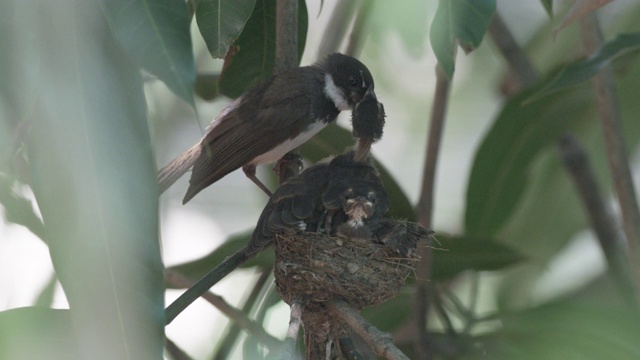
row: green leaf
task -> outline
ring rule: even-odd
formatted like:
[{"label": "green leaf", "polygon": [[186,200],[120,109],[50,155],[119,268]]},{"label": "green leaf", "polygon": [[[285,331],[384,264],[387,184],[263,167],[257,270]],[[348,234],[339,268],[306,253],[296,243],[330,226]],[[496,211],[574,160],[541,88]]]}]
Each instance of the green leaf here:
[{"label": "green leaf", "polygon": [[[318,134],[301,146],[301,152],[303,156],[314,163],[322,159],[342,153],[348,148],[353,146],[355,142],[350,132],[336,124],[330,124]],[[385,188],[389,195],[390,201],[389,211],[387,216],[394,218],[404,219],[413,221],[416,217],[414,210],[406,195],[390,173],[384,167],[381,163],[375,161],[375,165],[379,172]]]},{"label": "green leaf", "polygon": [[512,265],[522,262],[526,258],[512,249],[494,240],[473,238],[458,236],[450,236],[437,234],[434,243],[435,248],[432,250],[433,258],[433,266],[432,275],[434,280],[444,280],[452,277],[466,270],[485,271],[499,270]]},{"label": "green leaf", "polygon": [[195,66],[190,31],[190,19],[185,1],[181,0],[124,0],[116,1],[100,0],[100,4],[109,23],[111,30],[120,44],[128,55],[143,68],[163,81],[172,92],[194,107],[193,90],[195,79]]},{"label": "green leaf", "polygon": [[525,101],[535,101],[558,92],[585,82],[589,80],[600,72],[599,71],[610,64],[615,60],[631,53],[637,56],[636,50],[640,49],[640,33],[631,33],[627,34],[621,34],[604,44],[594,55],[587,59],[576,62],[563,68],[556,77],[545,86]]},{"label": "green leaf", "polygon": [[31,185],[42,216],[52,261],[71,308],[72,333],[82,358],[111,359],[159,359],[163,353],[163,313],[164,291],[158,233],[158,200],[155,163],[147,121],[143,85],[139,69],[122,50],[110,30],[98,3],[78,0],[67,2],[15,2],[16,25],[28,34],[26,51],[15,56],[28,56],[18,72],[28,85],[28,91],[20,96],[36,100],[37,123],[32,126],[27,144]]},{"label": "green leaf", "polygon": [[[198,280],[203,276],[225,260],[226,258],[242,248],[250,241],[251,232],[236,235],[231,237],[220,246],[208,254],[198,259],[182,264],[170,267],[169,270],[177,272],[193,280]],[[246,268],[258,266],[264,268],[272,267],[275,261],[275,257],[272,248],[268,248],[254,258],[241,266],[241,268]]]},{"label": "green leaf", "polygon": [[523,101],[528,98],[535,90],[528,91],[512,98],[507,102],[490,130],[484,138],[475,156],[468,184],[465,215],[465,233],[483,237],[494,237],[512,213],[519,201],[526,186],[530,168],[539,151],[555,141],[560,134],[565,130],[570,122],[581,118],[590,108],[592,101],[590,89],[581,88],[573,91],[560,94],[556,97],[543,99],[537,102],[523,105]]},{"label": "green leaf", "polygon": [[[251,15],[240,35],[230,49],[219,82],[220,93],[232,98],[240,96],[248,89],[259,81],[272,75],[275,62],[275,22],[276,0],[258,0],[255,5]],[[298,23],[298,59],[300,59],[305,46],[308,22],[307,8],[305,2],[301,0],[299,4]]]},{"label": "green leaf", "polygon": [[636,311],[606,304],[585,304],[563,301],[500,316],[500,329],[492,333],[480,335],[474,342],[474,346],[468,349],[472,351],[464,359],[514,359],[531,360],[535,359],[560,360],[640,359],[640,344],[637,340],[637,335],[640,331],[640,319]]},{"label": "green leaf", "polygon": [[371,2],[373,6],[369,22],[366,28],[369,37],[373,39],[378,39],[388,35],[391,32],[397,33],[405,46],[404,49],[410,54],[417,57],[423,55],[425,48],[425,37],[428,32],[428,17],[430,6],[429,1],[417,0],[404,0],[401,7],[396,2],[388,1],[377,1]]},{"label": "green leaf", "polygon": [[77,352],[73,337],[73,332],[70,314],[70,310],[56,310],[47,308],[27,307],[0,312],[0,359],[22,360],[40,359],[63,360],[82,359]]},{"label": "green leaf", "polygon": [[196,14],[196,20],[201,34],[211,54],[215,58],[223,58],[231,45],[236,39],[243,29],[253,10],[256,0],[201,0],[197,3]]},{"label": "green leaf", "polygon": [[395,297],[381,304],[371,307],[363,309],[362,314],[372,325],[384,332],[391,332],[398,329],[409,319],[412,310],[413,296],[412,292],[409,288],[405,288]]},{"label": "green leaf", "polygon": [[429,34],[432,47],[440,65],[451,80],[455,69],[455,49],[458,44],[467,54],[479,46],[494,14],[496,6],[495,0],[440,0]]},{"label": "green leaf", "polygon": [[553,17],[553,0],[541,0],[541,2],[545,10],[550,18]]},{"label": "green leaf", "polygon": [[[589,226],[582,203],[578,196],[575,187],[561,163],[554,146],[545,149],[534,160],[527,176],[527,187],[504,227],[498,235],[505,243],[537,261],[508,276],[504,283],[500,301],[509,307],[523,303],[528,303],[537,278],[543,275],[548,263],[554,260],[556,255],[582,230]],[[573,114],[572,129],[579,137],[587,153],[591,165],[603,191],[611,191],[611,178],[601,128],[594,105],[591,92],[583,94],[588,103],[581,114]],[[635,149],[640,141],[640,128],[637,115],[640,111],[640,104],[637,100],[637,95],[640,91],[640,64],[636,61],[629,64],[617,77],[616,81],[625,141],[629,149]],[[567,91],[573,92],[579,89]]]}]

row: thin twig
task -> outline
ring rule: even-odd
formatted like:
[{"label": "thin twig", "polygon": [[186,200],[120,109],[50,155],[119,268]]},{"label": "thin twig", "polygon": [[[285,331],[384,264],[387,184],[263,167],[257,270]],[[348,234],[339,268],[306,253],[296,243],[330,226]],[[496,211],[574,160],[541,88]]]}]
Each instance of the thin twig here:
[{"label": "thin twig", "polygon": [[572,178],[580,195],[591,224],[607,261],[608,265],[623,293],[626,297],[631,299],[632,304],[637,304],[632,290],[634,286],[624,248],[624,239],[622,235],[617,229],[616,222],[610,211],[603,197],[593,172],[590,167],[586,154],[575,136],[565,134],[558,143],[560,156]]},{"label": "thin twig", "polygon": [[338,50],[343,40],[357,3],[357,1],[338,1],[335,6],[330,18],[318,49],[318,58],[321,58]]},{"label": "thin twig", "polygon": [[300,303],[294,302],[290,308],[290,317],[289,326],[287,331],[287,335],[285,339],[280,358],[283,359],[294,359],[296,352],[297,340],[300,327],[302,324],[302,309]]},{"label": "thin twig", "polygon": [[251,258],[247,254],[247,248],[244,247],[227,258],[220,264],[213,269],[190,287],[165,309],[165,325],[169,324],[185,309],[199,297],[206,293],[210,288],[227,275]]},{"label": "thin twig", "polygon": [[391,335],[382,332],[369,323],[358,313],[346,303],[340,300],[332,300],[328,305],[329,310],[347,324],[358,334],[365,340],[378,356],[391,360],[409,359],[404,353],[393,344]]},{"label": "thin twig", "polygon": [[[636,290],[640,290],[640,249],[638,245],[640,230],[640,212],[632,179],[623,132],[617,95],[613,78],[613,73],[610,66],[605,66],[593,80],[596,96],[599,115],[605,141],[608,161],[622,216],[623,226],[629,251],[630,262],[636,286]],[[603,38],[595,12],[591,13],[580,20],[584,48],[588,54],[593,54],[602,46]]]},{"label": "thin twig", "polygon": [[[223,340],[218,343],[219,347],[213,359],[216,360],[221,360],[228,359],[230,353],[234,346],[241,329],[236,323],[232,323]],[[263,288],[270,276],[271,272],[271,268],[263,269],[263,270],[260,276],[254,285],[243,306],[242,307],[241,311],[246,314],[250,312],[252,307],[254,306]]]},{"label": "thin twig", "polygon": [[164,345],[166,350],[170,355],[173,360],[190,360],[192,359],[185,351],[180,348],[171,340],[170,339],[165,337],[165,343]]},{"label": "thin twig", "polygon": [[440,318],[443,324],[448,335],[454,336],[456,335],[456,331],[451,320],[444,307],[441,300],[440,295],[436,290],[432,292],[433,299],[433,303],[434,309],[436,313]]},{"label": "thin twig", "polygon": [[489,34],[498,48],[500,52],[505,59],[512,73],[517,76],[521,87],[527,87],[533,84],[539,79],[539,75],[529,58],[516,41],[504,22],[501,16],[496,11],[489,27]]},{"label": "thin twig", "polygon": [[362,47],[362,43],[366,40],[367,32],[362,30],[364,27],[370,15],[374,2],[372,1],[361,1],[360,5],[357,11],[344,53],[351,56],[354,56],[359,53]]},{"label": "thin twig", "polygon": [[[444,125],[449,93],[450,81],[444,73],[441,67],[436,65],[436,88],[430,122],[423,175],[421,192],[416,210],[419,223],[428,228],[432,228],[432,220],[436,167]],[[430,247],[418,247],[418,253],[421,259],[418,263],[416,269],[416,293],[414,307],[416,326],[414,347],[418,359],[425,359],[429,357],[429,351],[427,331],[429,300],[428,292],[432,261],[432,252]]]},{"label": "thin twig", "polygon": [[[222,297],[206,291],[202,296],[204,299],[214,306],[239,326],[245,330],[263,344],[271,351],[277,351],[282,345],[281,341],[266,332],[261,325],[252,320],[240,310],[230,305]],[[193,287],[194,283],[182,275],[175,271],[169,270],[165,270],[165,278],[168,283],[177,287]]]}]

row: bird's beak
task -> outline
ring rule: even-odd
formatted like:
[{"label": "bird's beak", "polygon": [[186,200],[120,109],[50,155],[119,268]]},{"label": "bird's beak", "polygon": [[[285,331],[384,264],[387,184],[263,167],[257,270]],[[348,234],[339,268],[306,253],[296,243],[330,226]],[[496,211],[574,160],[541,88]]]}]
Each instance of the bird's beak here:
[{"label": "bird's beak", "polygon": [[371,148],[373,142],[371,138],[370,138],[363,137],[358,139],[356,151],[354,158],[354,161],[361,162],[363,162],[368,156],[370,152]]},{"label": "bird's beak", "polygon": [[371,97],[377,101],[377,98],[375,93],[373,87],[369,87],[365,93],[364,98],[369,97]]},{"label": "bird's beak", "polygon": [[348,215],[351,220],[361,221],[370,217],[373,213],[373,204],[369,201],[363,197],[359,196],[354,199],[349,199],[344,209],[345,213]]}]

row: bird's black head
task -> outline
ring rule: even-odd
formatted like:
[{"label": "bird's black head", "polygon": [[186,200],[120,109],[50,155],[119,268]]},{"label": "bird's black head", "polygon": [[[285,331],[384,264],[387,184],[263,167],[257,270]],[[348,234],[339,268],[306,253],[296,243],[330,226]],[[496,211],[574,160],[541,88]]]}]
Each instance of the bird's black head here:
[{"label": "bird's black head", "polygon": [[354,152],[348,152],[333,159],[329,166],[329,173],[327,187],[322,196],[322,201],[326,208],[332,210],[343,210],[351,220],[361,221],[367,219],[382,217],[388,211],[388,196],[377,171],[368,157],[365,162],[354,161]]},{"label": "bird's black head", "polygon": [[360,61],[352,57],[338,53],[335,53],[328,56],[321,62],[320,67],[330,76],[332,83],[325,83],[325,93],[334,103],[339,110],[354,109],[355,105],[363,99],[368,90],[373,94],[374,84],[373,78],[367,67]]}]

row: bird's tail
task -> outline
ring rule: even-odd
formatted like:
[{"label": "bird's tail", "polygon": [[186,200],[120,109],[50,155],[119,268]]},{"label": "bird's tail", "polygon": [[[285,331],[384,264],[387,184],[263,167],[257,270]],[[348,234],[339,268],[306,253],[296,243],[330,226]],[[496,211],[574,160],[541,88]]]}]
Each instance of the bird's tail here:
[{"label": "bird's tail", "polygon": [[158,185],[160,193],[161,194],[171,186],[185,173],[192,167],[201,152],[201,144],[198,142],[164,167],[158,172]]}]

